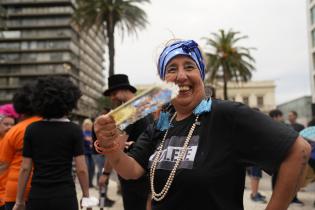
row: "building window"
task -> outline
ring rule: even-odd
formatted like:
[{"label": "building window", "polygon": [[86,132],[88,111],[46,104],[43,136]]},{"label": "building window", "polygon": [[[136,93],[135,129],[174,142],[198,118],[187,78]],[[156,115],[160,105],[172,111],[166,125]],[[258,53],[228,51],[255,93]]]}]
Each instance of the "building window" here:
[{"label": "building window", "polygon": [[311,18],[310,16],[311,20],[311,24],[313,25],[315,22],[315,6],[311,8],[311,13],[310,11]]},{"label": "building window", "polygon": [[243,97],[243,103],[247,105],[249,105],[249,97]]},{"label": "building window", "polygon": [[312,46],[315,47],[315,30],[311,30],[313,31],[311,32],[312,34],[312,38],[311,36],[312,42]]},{"label": "building window", "polygon": [[7,78],[0,78],[0,86],[8,86],[8,82]]},{"label": "building window", "polygon": [[257,104],[260,108],[261,107],[264,105],[264,97],[262,96],[257,96]]}]

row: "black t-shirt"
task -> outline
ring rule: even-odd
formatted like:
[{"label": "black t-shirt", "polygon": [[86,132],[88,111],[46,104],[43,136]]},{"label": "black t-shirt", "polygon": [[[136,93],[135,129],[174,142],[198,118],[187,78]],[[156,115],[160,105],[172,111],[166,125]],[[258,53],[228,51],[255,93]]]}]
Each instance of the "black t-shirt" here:
[{"label": "black t-shirt", "polygon": [[83,155],[83,136],[81,128],[77,125],[71,122],[41,121],[30,124],[26,131],[24,139],[23,156],[31,158],[33,160],[34,168],[31,186],[30,198],[44,198],[59,197],[72,196],[76,195],[75,191],[75,187],[71,173],[72,169],[72,159],[76,156]]},{"label": "black t-shirt", "polygon": [[296,123],[292,123],[294,124],[290,124],[295,131],[299,132],[305,128],[302,124]]},{"label": "black t-shirt", "polygon": [[[130,125],[126,127],[124,131],[128,134],[128,140],[126,141],[132,141],[136,142],[140,135],[146,130],[147,126],[153,123],[153,119],[152,115],[149,115],[145,117]],[[123,178],[119,177],[121,182],[124,186],[126,188],[138,188],[142,190],[144,194],[148,194],[149,188],[148,178],[146,175],[137,180],[124,180]],[[125,150],[126,153],[135,145],[133,143],[128,150]]]},{"label": "black t-shirt", "polygon": [[[164,210],[193,210],[197,209],[232,210],[243,210],[243,196],[245,177],[245,167],[253,165],[259,166],[270,174],[277,169],[297,137],[297,133],[283,124],[275,122],[271,118],[244,105],[237,103],[224,101],[214,100],[212,104],[212,108],[211,112],[203,114],[199,117],[200,125],[196,127],[190,142],[187,154],[179,166],[172,184],[165,198],[161,201],[157,202],[153,201],[153,209]],[[174,126],[170,128],[164,146],[162,156],[158,164],[154,181],[155,191],[159,193],[164,186],[171,170],[174,166],[177,156],[195,119],[194,114],[189,117],[181,121],[172,123]],[[161,141],[165,132],[157,131],[153,125],[142,134],[134,147],[129,153],[144,169],[149,169],[154,151]]]},{"label": "black t-shirt", "polygon": [[136,142],[139,136],[145,131],[146,127],[152,123],[153,123],[153,120],[152,115],[147,115],[147,116],[139,120],[133,124],[131,124],[125,128],[125,131],[128,135],[128,140],[126,141],[134,141]]}]

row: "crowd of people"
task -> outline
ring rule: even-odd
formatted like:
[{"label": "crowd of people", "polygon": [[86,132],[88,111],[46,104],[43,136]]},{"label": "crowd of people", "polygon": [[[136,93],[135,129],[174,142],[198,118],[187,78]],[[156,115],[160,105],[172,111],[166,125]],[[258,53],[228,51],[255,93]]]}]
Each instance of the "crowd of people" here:
[{"label": "crowd of people", "polygon": [[[271,110],[269,115],[241,103],[215,99],[214,95],[207,99],[204,87],[205,63],[197,43],[192,40],[176,40],[167,44],[159,57],[157,69],[161,80],[175,83],[180,88],[177,97],[157,111],[128,126],[122,132],[108,113],[109,109],[95,119],[84,119],[80,126],[67,117],[76,107],[82,92],[72,81],[64,77],[52,76],[40,78],[34,83],[25,85],[15,93],[12,104],[0,106],[0,210],[29,210],[56,209],[60,210],[79,209],[79,204],[89,203],[88,209],[97,204],[90,196],[90,188],[105,189],[113,169],[118,173],[124,210],[190,210],[194,209],[239,210],[244,209],[243,202],[246,168],[251,179],[251,189],[250,200],[266,203],[266,210],[286,210],[291,203],[304,204],[297,196],[307,168],[315,171],[311,156],[312,149],[308,141],[298,134],[305,127],[297,122],[297,114],[294,110],[289,113],[288,124],[284,123],[283,115],[280,110]],[[108,88],[103,94],[111,99],[113,108],[135,98],[137,89],[129,83],[128,75],[117,74],[108,77]],[[259,183],[263,171],[272,176],[272,196],[268,199],[259,190]],[[82,191],[82,202],[78,201],[73,174],[73,166]],[[106,206],[111,207],[115,202],[107,197],[105,192]]]},{"label": "crowd of people", "polygon": [[15,111],[19,114],[18,123],[11,127],[2,138],[0,150],[0,172],[2,177],[1,188],[1,193],[2,209],[8,210],[37,209],[78,209],[78,203],[76,195],[75,186],[71,173],[72,165],[72,160],[74,159],[78,178],[81,186],[83,197],[89,197],[88,175],[83,148],[83,133],[80,127],[68,119],[67,116],[76,106],[77,102],[81,95],[79,88],[73,84],[70,80],[62,77],[48,77],[39,79],[36,83],[26,85],[17,91],[13,99],[13,106]]}]

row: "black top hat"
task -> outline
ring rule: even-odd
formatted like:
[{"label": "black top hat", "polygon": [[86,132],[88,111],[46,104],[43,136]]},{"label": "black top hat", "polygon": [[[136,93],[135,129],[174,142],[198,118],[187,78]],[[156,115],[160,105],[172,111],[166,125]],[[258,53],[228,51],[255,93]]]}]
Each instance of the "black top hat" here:
[{"label": "black top hat", "polygon": [[127,89],[131,91],[133,93],[134,93],[138,90],[136,88],[130,85],[129,80],[127,75],[123,74],[117,74],[110,76],[108,79],[108,89],[102,94],[105,96],[109,96],[112,91],[120,89]]}]

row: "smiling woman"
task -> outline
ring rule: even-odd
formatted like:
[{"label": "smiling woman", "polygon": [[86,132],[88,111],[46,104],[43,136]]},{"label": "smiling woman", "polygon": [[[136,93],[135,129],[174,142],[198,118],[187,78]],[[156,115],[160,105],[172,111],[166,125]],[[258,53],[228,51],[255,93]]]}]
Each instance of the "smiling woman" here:
[{"label": "smiling woman", "polygon": [[158,64],[158,68],[161,79],[162,79],[168,82],[172,82],[178,85],[180,89],[178,97],[175,98],[172,103],[177,111],[177,120],[183,119],[189,116],[193,110],[201,101],[205,97],[205,93],[203,80],[205,76],[205,67],[203,58],[200,50],[197,43],[193,40],[189,40],[185,41],[177,40],[164,49],[160,56]]},{"label": "smiling woman", "polygon": [[294,131],[282,124],[272,120],[267,116],[240,103],[205,98],[204,81],[205,74],[204,61],[197,44],[192,40],[180,40],[166,46],[159,57],[158,70],[161,79],[178,85],[180,89],[179,95],[167,106],[163,109],[157,122],[149,126],[139,138],[132,149],[126,154],[115,147],[118,138],[111,138],[105,134],[112,131],[117,132],[115,121],[108,115],[98,117],[94,125],[96,137],[104,146],[106,156],[117,172],[126,179],[137,179],[147,173],[149,174],[153,209],[162,210],[192,210],[196,209],[237,210],[243,209],[243,198],[245,178],[245,167],[252,165],[258,165],[270,174],[280,168],[280,178],[266,209],[272,209],[283,210],[287,208],[296,190],[310,152],[310,145]]},{"label": "smiling woman", "polygon": [[173,104],[175,108],[178,112],[177,119],[183,119],[189,116],[194,108],[196,107],[205,96],[204,84],[200,76],[200,73],[196,64],[192,59],[184,55],[180,55],[170,61],[166,67],[165,81],[172,82],[178,85],[180,90],[178,96],[173,100]]}]

